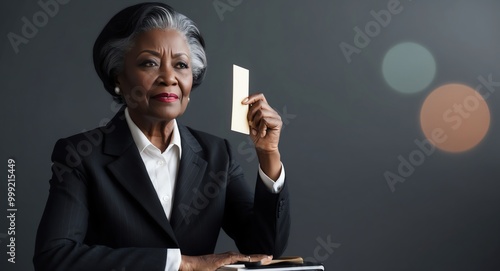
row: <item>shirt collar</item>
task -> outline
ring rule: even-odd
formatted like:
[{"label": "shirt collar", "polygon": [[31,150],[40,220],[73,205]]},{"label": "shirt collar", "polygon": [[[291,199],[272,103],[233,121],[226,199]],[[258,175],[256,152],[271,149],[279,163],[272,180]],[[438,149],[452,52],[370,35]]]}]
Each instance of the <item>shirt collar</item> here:
[{"label": "shirt collar", "polygon": [[[134,141],[140,153],[141,153],[149,146],[156,148],[149,140],[145,135],[137,126],[130,117],[127,106],[125,109],[125,116],[127,123],[132,135]],[[173,119],[173,132],[169,146],[173,145],[178,147],[179,151],[179,160],[182,154],[181,139],[180,134],[176,120],[177,119]]]}]

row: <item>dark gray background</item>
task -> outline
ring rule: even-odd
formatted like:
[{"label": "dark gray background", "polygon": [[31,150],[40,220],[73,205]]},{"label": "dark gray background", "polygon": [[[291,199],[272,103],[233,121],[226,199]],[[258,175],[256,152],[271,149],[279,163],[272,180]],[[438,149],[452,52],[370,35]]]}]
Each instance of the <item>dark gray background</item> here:
[{"label": "dark gray background", "polygon": [[[404,10],[348,64],[338,47],[341,42],[353,43],[355,26],[363,27],[372,19],[369,11],[385,9],[389,0],[327,0],[219,1],[238,4],[220,18],[211,1],[190,1],[172,0],[167,2],[197,22],[206,39],[209,67],[206,81],[192,94],[189,108],[180,121],[191,126],[229,139],[251,183],[256,174],[257,161],[250,151],[248,137],[229,131],[233,63],[250,69],[250,87],[252,92],[263,92],[272,106],[293,116],[283,116],[285,125],[280,146],[292,195],[292,233],[286,254],[321,258],[328,270],[500,270],[500,209],[499,146],[500,88],[487,100],[491,113],[491,127],[484,140],[473,150],[458,155],[437,151],[426,159],[405,182],[396,185],[396,191],[392,194],[383,175],[386,170],[397,172],[399,154],[406,157],[417,147],[412,141],[425,138],[419,126],[418,117],[422,103],[430,91],[443,84],[457,82],[476,87],[478,76],[492,75],[494,81],[500,81],[500,15],[500,2],[492,0],[456,1],[401,1]],[[6,252],[6,176],[4,172],[1,186],[0,261],[0,270],[32,270],[32,260],[36,230],[48,193],[50,173],[50,155],[56,139],[96,127],[114,114],[116,107],[95,74],[91,59],[92,45],[102,27],[119,10],[138,1],[72,1],[60,7],[59,12],[15,53],[7,38],[9,32],[20,34],[23,15],[30,19],[41,7],[34,1],[3,1],[0,13],[1,55],[0,62],[1,152],[4,165],[8,158],[15,158],[17,178],[17,264],[8,264]],[[403,41],[412,41],[426,46],[437,61],[437,76],[428,88],[420,93],[405,95],[392,90],[384,81],[381,70],[382,58],[389,48]],[[233,243],[222,235],[217,252],[235,249]],[[329,240],[338,246],[332,251],[321,249],[321,242]]]}]

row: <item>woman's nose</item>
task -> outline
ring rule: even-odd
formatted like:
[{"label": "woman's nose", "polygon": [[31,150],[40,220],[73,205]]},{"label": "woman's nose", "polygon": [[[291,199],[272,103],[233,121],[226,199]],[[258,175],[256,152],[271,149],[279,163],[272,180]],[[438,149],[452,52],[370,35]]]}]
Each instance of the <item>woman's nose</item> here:
[{"label": "woman's nose", "polygon": [[169,65],[162,65],[164,66],[160,68],[160,73],[159,78],[160,78],[162,83],[166,84],[168,86],[173,85],[177,85],[177,81],[174,68]]}]

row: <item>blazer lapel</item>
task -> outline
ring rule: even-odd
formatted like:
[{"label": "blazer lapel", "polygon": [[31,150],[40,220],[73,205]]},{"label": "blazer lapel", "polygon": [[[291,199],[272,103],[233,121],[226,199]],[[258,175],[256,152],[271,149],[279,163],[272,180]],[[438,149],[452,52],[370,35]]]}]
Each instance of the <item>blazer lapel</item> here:
[{"label": "blazer lapel", "polygon": [[126,122],[123,110],[114,117],[106,127],[107,131],[111,130],[111,132],[105,133],[104,148],[104,152],[109,155],[118,156],[116,160],[107,165],[110,171],[125,189],[136,199],[137,203],[143,207],[146,213],[150,215],[161,227],[168,235],[174,243],[178,245],[174,232],[164,212],[155,190],[152,184],[141,157],[134,142],[128,126]]},{"label": "blazer lapel", "polygon": [[196,197],[199,196],[198,193],[202,193],[203,189],[200,188],[207,166],[207,161],[200,156],[203,150],[196,139],[186,127],[178,123],[179,130],[181,137],[182,151],[182,155],[179,167],[175,189],[174,200],[171,217],[171,224],[174,231],[177,232],[181,229],[181,225],[191,223],[194,215],[201,210],[194,210],[192,204]]}]

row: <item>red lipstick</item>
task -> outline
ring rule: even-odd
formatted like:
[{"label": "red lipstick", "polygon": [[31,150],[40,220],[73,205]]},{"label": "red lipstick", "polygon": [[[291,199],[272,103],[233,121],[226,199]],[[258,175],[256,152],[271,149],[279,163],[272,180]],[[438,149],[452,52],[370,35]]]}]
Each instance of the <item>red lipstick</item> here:
[{"label": "red lipstick", "polygon": [[161,93],[159,94],[152,97],[152,98],[158,101],[167,103],[171,103],[176,101],[180,99],[179,98],[176,94],[172,93]]}]

